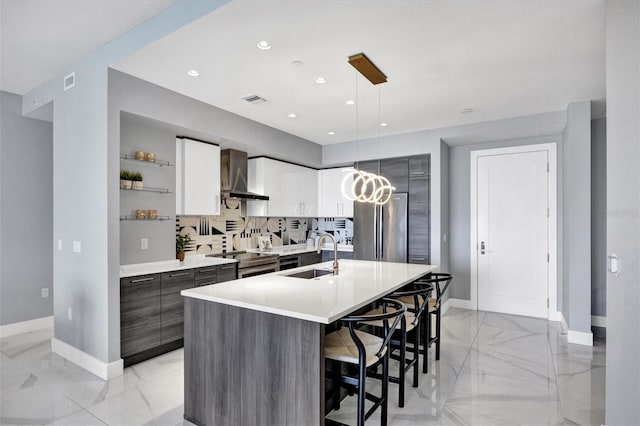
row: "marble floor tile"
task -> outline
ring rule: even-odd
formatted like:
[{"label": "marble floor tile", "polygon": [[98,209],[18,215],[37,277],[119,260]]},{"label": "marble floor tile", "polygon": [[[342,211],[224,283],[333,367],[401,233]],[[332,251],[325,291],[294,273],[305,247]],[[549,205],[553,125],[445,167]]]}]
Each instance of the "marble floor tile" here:
[{"label": "marble floor tile", "polygon": [[[429,349],[429,375],[420,374],[418,388],[412,388],[412,374],[408,373],[404,408],[397,407],[397,384],[390,384],[389,425],[401,425],[604,424],[606,346],[597,339],[593,348],[568,343],[559,324],[532,318],[451,308],[442,318],[441,360],[435,361],[435,346]],[[183,418],[183,389],[184,351],[180,349],[126,368],[122,377],[106,382],[51,352],[51,332],[46,330],[0,339],[0,424],[123,425],[171,425],[194,426]],[[330,418],[349,424],[355,424],[356,396],[345,398],[339,411],[330,414]],[[368,391],[379,393],[379,380],[367,380]],[[367,421],[367,425],[379,425],[379,410]],[[392,361],[392,371],[398,370]]]},{"label": "marble floor tile", "polygon": [[143,381],[132,389],[114,396],[88,408],[89,412],[105,423],[111,425],[137,425],[147,423],[161,416],[183,404],[183,375],[177,372],[170,372],[158,378]]},{"label": "marble floor tile", "polygon": [[82,409],[80,406],[65,396],[56,392],[55,389],[45,383],[38,383],[30,384],[32,375],[22,387],[7,392],[3,391],[0,397],[0,424],[14,424],[35,425],[48,424]]},{"label": "marble floor tile", "polygon": [[50,425],[73,426],[105,426],[105,424],[90,413],[86,410],[82,410],[74,413],[70,415],[60,419],[50,424]]}]

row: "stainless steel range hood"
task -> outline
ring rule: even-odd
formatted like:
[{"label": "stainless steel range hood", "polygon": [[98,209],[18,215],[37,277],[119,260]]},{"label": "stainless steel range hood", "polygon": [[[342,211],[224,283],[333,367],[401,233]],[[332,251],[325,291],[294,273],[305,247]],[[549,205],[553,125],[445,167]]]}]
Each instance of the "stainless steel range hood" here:
[{"label": "stainless steel range hood", "polygon": [[248,157],[246,152],[233,149],[225,149],[221,151],[221,191],[223,198],[245,199],[256,200],[269,200],[269,196],[252,193],[247,191],[247,183]]}]

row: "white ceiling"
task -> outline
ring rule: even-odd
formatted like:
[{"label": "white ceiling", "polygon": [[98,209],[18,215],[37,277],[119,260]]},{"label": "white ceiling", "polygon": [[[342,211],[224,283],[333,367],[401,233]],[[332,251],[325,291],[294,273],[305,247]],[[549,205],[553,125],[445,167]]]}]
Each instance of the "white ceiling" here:
[{"label": "white ceiling", "polygon": [[0,0],[0,90],[21,94],[25,93],[42,83],[91,52],[152,16],[176,1],[174,0]]},{"label": "white ceiling", "polygon": [[[221,108],[321,144],[502,119],[565,109],[570,101],[597,100],[602,115],[605,95],[605,0],[354,0],[332,1],[308,0],[236,0],[123,60],[114,68]],[[170,5],[174,0],[0,0],[0,90],[23,94],[102,45]],[[390,82],[374,87],[347,63],[347,56],[364,51],[388,76]],[[252,106],[239,98],[255,93],[269,100],[264,104]],[[274,46],[268,51],[259,50],[255,43],[264,39]],[[202,75],[194,79],[185,74],[188,69],[197,69]],[[314,82],[317,76],[324,76],[329,82],[321,86]],[[346,99],[358,99],[358,107],[345,105]],[[460,114],[461,108],[474,108],[472,113]],[[379,120],[389,122],[389,127],[378,127]],[[296,60],[304,62],[300,67],[291,64]],[[293,111],[298,118],[286,118]]]},{"label": "white ceiling", "polygon": [[[598,100],[603,106],[605,95],[605,5],[603,0],[573,0],[551,1],[529,0],[444,1],[390,0],[366,1],[236,0],[125,59],[115,67],[119,70],[248,118],[322,144],[421,130],[564,110],[571,101]],[[389,78],[389,82],[376,87],[360,76],[356,95],[356,72],[347,62],[348,56],[364,51]],[[267,103],[253,106],[240,98],[254,93],[267,99]],[[255,44],[266,39],[274,46],[268,51],[259,50]],[[358,126],[355,106],[346,106],[344,101],[358,98]],[[202,74],[196,78],[187,76],[186,70],[196,69]],[[317,76],[324,76],[329,82],[321,86],[314,83]],[[378,126],[378,106],[381,120],[390,123],[385,129]],[[461,108],[473,108],[473,113],[461,114]],[[294,120],[286,117],[292,112],[298,115]],[[300,67],[291,64],[296,60],[304,62]]]}]

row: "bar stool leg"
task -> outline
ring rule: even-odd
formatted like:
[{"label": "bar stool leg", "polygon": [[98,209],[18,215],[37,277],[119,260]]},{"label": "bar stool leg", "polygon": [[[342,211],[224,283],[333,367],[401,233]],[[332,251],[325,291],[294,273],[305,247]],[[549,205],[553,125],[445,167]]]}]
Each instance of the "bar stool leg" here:
[{"label": "bar stool leg", "polygon": [[418,387],[419,367],[420,340],[421,329],[422,325],[422,321],[420,321],[419,326],[413,330],[414,334],[414,343],[413,350],[415,362],[413,366],[413,387],[416,388]]},{"label": "bar stool leg", "polygon": [[365,404],[366,394],[365,390],[366,374],[366,364],[363,359],[359,364],[358,390],[358,403],[357,410],[358,408],[357,418],[357,422],[358,426],[364,426],[365,422]]},{"label": "bar stool leg", "polygon": [[[381,393],[383,399],[381,409],[381,426],[387,426],[388,406],[388,400],[389,366],[389,351],[383,356],[383,370],[382,389]],[[402,375],[404,371],[403,367],[401,373]]]},{"label": "bar stool leg", "polygon": [[430,341],[430,314],[427,309],[423,312],[424,318],[422,331],[423,333],[422,339],[423,337],[423,374],[428,374],[428,352]]},{"label": "bar stool leg", "polygon": [[436,317],[436,335],[435,337],[437,338],[436,343],[436,360],[440,360],[440,350],[441,328],[441,314],[440,307],[438,307]]},{"label": "bar stool leg", "polygon": [[[406,320],[404,315],[401,320],[401,332],[400,353],[398,382],[399,386],[399,399],[398,404],[400,408],[404,407],[405,383],[406,352],[406,341],[407,337],[406,326]],[[388,381],[388,376],[386,379],[382,379]]]}]

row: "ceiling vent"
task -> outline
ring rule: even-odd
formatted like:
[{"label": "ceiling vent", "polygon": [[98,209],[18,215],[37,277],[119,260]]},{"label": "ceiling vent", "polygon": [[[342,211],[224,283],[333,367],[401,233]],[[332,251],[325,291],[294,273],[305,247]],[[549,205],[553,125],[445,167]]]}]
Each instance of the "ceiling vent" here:
[{"label": "ceiling vent", "polygon": [[260,96],[253,94],[242,97],[242,99],[251,104],[261,104],[266,102],[266,99],[260,97]]},{"label": "ceiling vent", "polygon": [[63,81],[63,85],[64,91],[68,90],[74,87],[75,85],[75,72],[72,73],[64,77]]}]

